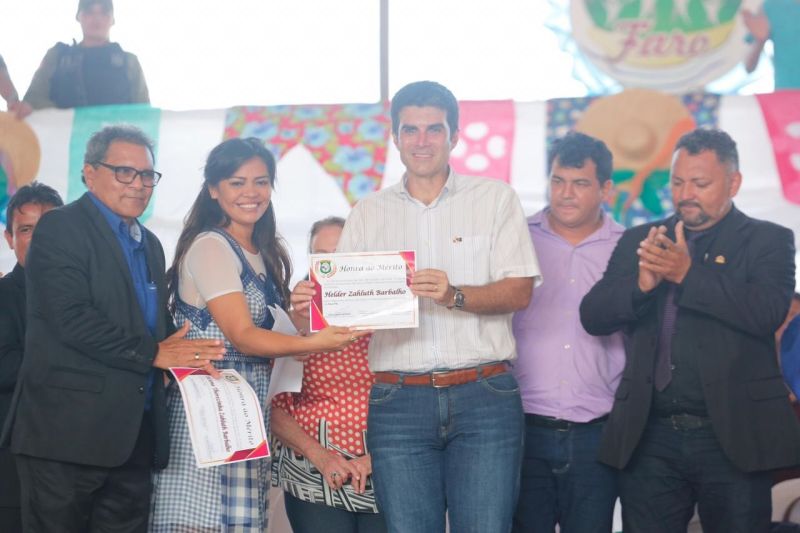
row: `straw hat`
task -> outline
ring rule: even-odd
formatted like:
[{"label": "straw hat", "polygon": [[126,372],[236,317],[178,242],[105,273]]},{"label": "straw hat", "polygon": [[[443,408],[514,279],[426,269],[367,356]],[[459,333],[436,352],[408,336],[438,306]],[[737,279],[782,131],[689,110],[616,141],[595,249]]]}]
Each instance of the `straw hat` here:
[{"label": "straw hat", "polygon": [[665,148],[664,144],[672,140],[670,134],[678,123],[693,120],[690,113],[678,97],[646,89],[629,89],[612,96],[599,98],[592,102],[576,123],[576,130],[603,140],[612,152],[614,157],[614,168],[636,170],[648,165]]},{"label": "straw hat", "polygon": [[12,113],[0,112],[0,153],[4,154],[7,165],[6,169],[12,182],[18,188],[33,181],[38,172],[41,156],[40,146],[36,135],[27,123],[18,119]]}]

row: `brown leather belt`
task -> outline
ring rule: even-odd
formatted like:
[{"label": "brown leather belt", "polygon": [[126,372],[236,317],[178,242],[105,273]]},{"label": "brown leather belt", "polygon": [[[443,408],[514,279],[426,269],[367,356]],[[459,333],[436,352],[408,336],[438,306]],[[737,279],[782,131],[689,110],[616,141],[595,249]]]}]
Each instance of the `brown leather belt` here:
[{"label": "brown leather belt", "polygon": [[403,374],[391,372],[375,372],[375,378],[377,382],[389,384],[399,384],[415,386],[431,386],[437,388],[459,385],[472,382],[508,371],[505,361],[481,366],[447,371],[436,371],[424,374]]}]

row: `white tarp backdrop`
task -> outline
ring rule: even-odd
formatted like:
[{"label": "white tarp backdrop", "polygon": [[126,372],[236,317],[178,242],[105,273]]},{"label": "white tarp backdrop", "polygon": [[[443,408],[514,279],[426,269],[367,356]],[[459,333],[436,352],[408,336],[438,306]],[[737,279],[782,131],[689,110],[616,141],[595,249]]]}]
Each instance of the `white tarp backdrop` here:
[{"label": "white tarp backdrop", "polygon": [[[145,224],[161,239],[169,263],[185,216],[200,187],[205,158],[210,149],[222,140],[226,109],[200,111],[161,111],[156,168],[165,174],[153,197],[152,215]],[[788,202],[783,196],[768,135],[759,105],[753,96],[724,96],[721,101],[718,126],[730,133],[739,145],[743,185],[735,201],[738,207],[749,215],[776,222],[800,232],[800,206]],[[274,197],[279,231],[290,244],[295,270],[294,279],[301,279],[307,267],[306,244],[308,229],[313,221],[331,215],[347,216],[350,207],[339,186],[301,143],[285,153],[278,163],[278,183]],[[526,214],[532,214],[546,204],[545,153],[546,102],[516,102],[515,106],[516,124],[511,172],[511,185],[519,195]],[[42,159],[37,179],[66,195],[73,111],[50,109],[33,113],[27,120],[38,136],[42,150]],[[382,188],[397,183],[403,171],[397,150],[390,144]],[[0,271],[8,272],[15,263],[13,252],[4,246],[0,255]]]}]

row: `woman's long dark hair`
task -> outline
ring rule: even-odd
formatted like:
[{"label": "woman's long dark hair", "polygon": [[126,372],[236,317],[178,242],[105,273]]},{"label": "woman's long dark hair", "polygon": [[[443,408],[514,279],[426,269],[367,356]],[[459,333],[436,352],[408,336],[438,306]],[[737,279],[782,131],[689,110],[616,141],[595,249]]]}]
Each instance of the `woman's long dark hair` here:
[{"label": "woman's long dark hair", "polygon": [[[261,159],[267,167],[270,183],[274,190],[276,179],[276,164],[274,156],[257,138],[233,138],[225,141],[215,147],[208,156],[204,170],[204,181],[202,189],[191,208],[184,222],[184,227],[178,240],[172,265],[167,272],[168,289],[170,309],[174,315],[178,294],[178,281],[181,264],[190,246],[200,233],[216,228],[225,228],[232,222],[219,206],[218,202],[210,197],[209,187],[218,185],[220,181],[230,178],[245,163],[254,158]],[[292,270],[290,258],[283,240],[277,232],[273,205],[271,201],[268,209],[262,217],[256,222],[252,236],[252,242],[263,258],[267,271],[276,285],[286,307],[289,300],[289,284]]]}]

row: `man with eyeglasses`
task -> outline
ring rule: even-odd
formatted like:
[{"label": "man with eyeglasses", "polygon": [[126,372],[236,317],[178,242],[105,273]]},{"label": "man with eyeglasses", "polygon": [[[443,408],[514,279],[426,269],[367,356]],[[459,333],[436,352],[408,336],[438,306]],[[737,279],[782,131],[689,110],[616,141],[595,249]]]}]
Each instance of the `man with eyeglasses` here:
[{"label": "man with eyeglasses", "polygon": [[161,175],[153,169],[153,145],[141,131],[129,126],[110,126],[92,135],[84,157],[83,177],[89,192],[71,204],[44,214],[38,224],[27,255],[27,330],[23,363],[2,440],[10,442],[21,480],[23,530],[41,532],[146,531],[151,489],[151,468],[166,466],[169,450],[162,370],[176,366],[201,367],[218,376],[210,361],[222,358],[223,347],[213,340],[185,340],[186,327],[175,333],[167,309],[163,250],[157,238],[137,221],[147,206]]}]

